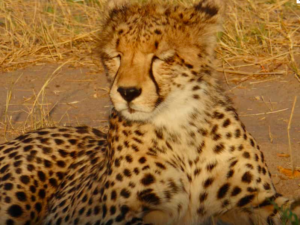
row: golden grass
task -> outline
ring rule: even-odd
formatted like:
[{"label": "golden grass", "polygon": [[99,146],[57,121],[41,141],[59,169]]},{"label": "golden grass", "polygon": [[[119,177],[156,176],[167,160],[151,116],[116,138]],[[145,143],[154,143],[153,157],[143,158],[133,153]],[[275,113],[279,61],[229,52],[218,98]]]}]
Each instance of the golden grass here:
[{"label": "golden grass", "polygon": [[[236,0],[230,0],[227,16],[225,22],[225,27],[224,32],[220,35],[221,39],[219,43],[218,53],[223,62],[223,67],[227,70],[234,70],[233,73],[237,73],[237,69],[241,70],[246,67],[252,67],[259,66],[259,71],[254,74],[274,73],[278,73],[278,68],[283,68],[287,66],[286,72],[295,74],[299,79],[300,75],[299,67],[300,41],[300,27],[299,23],[300,17],[300,5],[296,5],[296,1],[290,0],[248,0],[244,1]],[[241,74],[246,73],[242,71]]]},{"label": "golden grass", "polygon": [[[101,13],[105,0],[0,0],[0,67],[2,72],[11,71],[41,63],[49,63],[70,64],[76,67],[87,67],[93,70],[100,70],[94,63],[93,50],[96,45],[96,35],[98,31],[98,25],[103,15]],[[228,0],[227,5],[224,32],[218,34],[219,44],[217,48],[217,53],[221,63],[218,70],[228,74],[234,74],[244,76],[267,77],[278,75],[293,74],[300,82],[300,72],[299,68],[300,56],[300,5],[296,5],[296,0]],[[51,75],[42,88],[36,96],[31,108],[27,111],[28,116],[23,126],[22,131],[56,124],[50,117],[50,110],[45,103],[45,89],[53,77]],[[10,123],[9,106],[13,88],[9,88],[7,96],[4,118],[0,118],[0,127],[6,132],[14,129],[14,124]],[[195,2],[197,0],[185,0]]]},{"label": "golden grass", "polygon": [[88,66],[93,64],[89,56],[94,46],[93,41],[93,36],[98,30],[97,25],[101,16],[100,10],[101,5],[97,0],[83,1],[75,0],[71,1],[67,0],[54,0],[50,1],[42,0],[0,0],[0,66],[3,71],[10,71],[22,67],[26,67],[41,62],[47,62],[54,63],[67,60],[72,60],[74,65],[79,66]]},{"label": "golden grass", "polygon": [[[89,66],[93,65],[91,54],[95,44],[95,35],[98,31],[98,24],[102,16],[101,9],[105,0],[54,0],[50,1],[42,0],[0,0],[0,65],[3,71],[13,70],[41,62],[57,62],[69,60],[76,66]],[[225,20],[224,32],[219,34],[220,39],[217,51],[227,72],[248,66],[259,65],[262,73],[272,73],[283,65],[288,65],[290,71],[300,77],[297,61],[299,59],[300,33],[299,21],[300,17],[300,5],[297,5],[295,0],[230,0],[227,4],[227,16]]]}]

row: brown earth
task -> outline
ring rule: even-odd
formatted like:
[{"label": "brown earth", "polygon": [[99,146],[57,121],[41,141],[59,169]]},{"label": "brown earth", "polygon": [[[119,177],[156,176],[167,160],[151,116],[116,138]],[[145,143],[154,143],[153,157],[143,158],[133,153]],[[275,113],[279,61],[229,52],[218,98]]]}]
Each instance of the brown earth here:
[{"label": "brown earth", "polygon": [[[24,128],[24,121],[26,121],[25,130],[31,129],[36,121],[53,121],[42,125],[74,125],[83,124],[102,129],[107,129],[107,119],[111,106],[108,96],[108,84],[103,73],[90,73],[88,68],[69,68],[65,67],[57,72],[40,96],[33,114],[30,114],[32,106],[39,92],[51,74],[57,69],[58,65],[45,64],[7,73],[2,73],[0,77],[0,143],[10,139],[21,133]],[[289,196],[300,196],[300,179],[289,179],[278,172],[277,165],[286,168],[291,168],[291,158],[278,157],[279,153],[289,153],[287,130],[288,123],[294,99],[300,92],[300,83],[292,75],[282,76],[272,76],[264,80],[258,79],[250,79],[239,84],[226,83],[224,77],[219,74],[226,91],[232,98],[242,120],[250,132],[256,139],[265,155],[267,162],[272,174],[275,185],[279,192]],[[300,166],[300,98],[296,105],[290,130],[293,154],[294,167]],[[7,112],[5,112],[8,94],[12,89],[12,94]],[[4,133],[5,119],[10,119],[11,126]],[[49,112],[48,116],[40,116],[42,112]],[[12,86],[12,82],[19,78],[18,82]],[[235,80],[236,76],[227,76]],[[44,117],[48,120],[40,120]]]}]

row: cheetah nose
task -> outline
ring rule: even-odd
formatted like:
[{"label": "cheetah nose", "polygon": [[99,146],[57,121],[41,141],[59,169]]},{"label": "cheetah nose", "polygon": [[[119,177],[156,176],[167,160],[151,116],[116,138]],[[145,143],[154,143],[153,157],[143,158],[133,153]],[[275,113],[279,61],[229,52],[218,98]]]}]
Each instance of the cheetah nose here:
[{"label": "cheetah nose", "polygon": [[121,95],[123,98],[124,99],[128,102],[130,102],[136,98],[141,95],[142,90],[141,88],[131,87],[119,87],[117,90]]}]

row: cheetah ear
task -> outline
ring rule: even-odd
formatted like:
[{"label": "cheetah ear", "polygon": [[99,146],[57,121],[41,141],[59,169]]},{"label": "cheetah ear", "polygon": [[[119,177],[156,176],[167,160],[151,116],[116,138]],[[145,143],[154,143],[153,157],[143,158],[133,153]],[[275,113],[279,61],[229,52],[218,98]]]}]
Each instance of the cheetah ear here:
[{"label": "cheetah ear", "polygon": [[216,17],[214,16],[222,17],[224,13],[225,9],[225,1],[223,0],[199,0],[194,4],[194,8],[198,13],[202,13],[203,15],[203,17],[209,18]]},{"label": "cheetah ear", "polygon": [[198,19],[199,23],[194,26],[196,35],[198,33],[198,42],[204,44],[207,55],[213,55],[216,42],[216,33],[223,31],[222,25],[225,9],[225,5],[224,0],[200,0],[193,6],[194,12],[198,15]]},{"label": "cheetah ear", "polygon": [[116,8],[120,8],[130,3],[130,0],[107,0],[105,3],[104,7],[106,11],[107,10],[110,11]]}]

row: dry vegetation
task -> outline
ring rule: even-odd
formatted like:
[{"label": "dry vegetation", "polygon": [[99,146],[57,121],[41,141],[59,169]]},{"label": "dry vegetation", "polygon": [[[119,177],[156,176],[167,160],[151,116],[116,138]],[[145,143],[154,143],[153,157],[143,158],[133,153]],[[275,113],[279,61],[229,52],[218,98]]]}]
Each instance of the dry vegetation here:
[{"label": "dry vegetation", "polygon": [[[95,47],[99,21],[103,15],[102,10],[105,0],[0,0],[0,67],[2,72],[13,71],[17,69],[27,67],[41,63],[58,63],[62,65],[67,64],[77,67],[87,67],[96,71],[100,69],[94,62],[93,50]],[[230,0],[228,3],[227,16],[223,32],[218,34],[219,44],[217,51],[219,60],[219,70],[227,74],[235,74],[243,76],[238,82],[254,77],[263,78],[267,76],[293,74],[300,82],[299,60],[300,48],[300,5],[296,5],[296,0]],[[21,131],[47,126],[55,124],[49,116],[49,110],[43,106],[44,90],[55,74],[52,74],[37,95],[28,113],[28,117]],[[7,97],[4,117],[0,119],[0,129],[5,131],[16,130],[10,120],[8,111],[14,83],[7,92]]]}]

